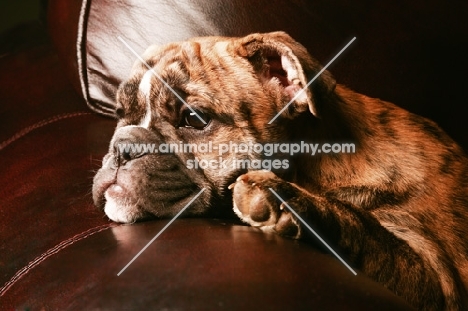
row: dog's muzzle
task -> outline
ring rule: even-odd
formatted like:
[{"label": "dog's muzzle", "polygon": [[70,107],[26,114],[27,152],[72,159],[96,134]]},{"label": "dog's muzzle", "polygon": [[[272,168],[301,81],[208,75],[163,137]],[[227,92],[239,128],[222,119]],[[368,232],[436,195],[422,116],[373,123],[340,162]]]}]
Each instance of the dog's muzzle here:
[{"label": "dog's muzzle", "polygon": [[94,178],[93,191],[93,198],[95,205],[103,209],[108,217],[115,222],[130,223],[149,217],[163,217],[175,215],[184,201],[200,189],[187,175],[187,170],[175,153],[157,153],[157,146],[164,142],[160,134],[138,126],[125,126],[117,129],[111,142],[109,153],[103,158],[103,165]]}]

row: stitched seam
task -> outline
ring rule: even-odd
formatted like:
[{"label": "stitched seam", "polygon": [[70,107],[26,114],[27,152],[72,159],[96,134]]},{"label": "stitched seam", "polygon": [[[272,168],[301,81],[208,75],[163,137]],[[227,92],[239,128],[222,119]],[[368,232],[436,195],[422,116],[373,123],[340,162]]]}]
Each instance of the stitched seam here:
[{"label": "stitched seam", "polygon": [[4,149],[7,146],[26,135],[34,130],[45,126],[52,123],[65,119],[74,117],[81,116],[91,115],[93,113],[87,112],[78,112],[74,113],[70,113],[58,115],[38,122],[21,130],[8,139],[0,143],[0,150]]},{"label": "stitched seam", "polygon": [[24,267],[15,273],[15,275],[0,288],[0,297],[19,280],[31,270],[37,266],[49,257],[57,253],[67,247],[77,242],[97,233],[119,225],[112,223],[93,228],[81,233],[74,236],[64,241],[63,241],[39,256],[30,262]]}]

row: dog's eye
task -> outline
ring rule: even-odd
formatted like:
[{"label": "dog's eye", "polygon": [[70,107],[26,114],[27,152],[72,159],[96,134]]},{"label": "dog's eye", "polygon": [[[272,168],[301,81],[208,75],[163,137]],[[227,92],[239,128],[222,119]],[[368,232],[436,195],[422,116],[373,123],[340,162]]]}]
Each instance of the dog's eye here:
[{"label": "dog's eye", "polygon": [[200,130],[204,129],[209,123],[211,119],[208,115],[199,110],[192,110],[195,112],[192,112],[192,111],[188,109],[183,112],[181,123],[180,126],[185,127],[189,127],[194,128]]}]

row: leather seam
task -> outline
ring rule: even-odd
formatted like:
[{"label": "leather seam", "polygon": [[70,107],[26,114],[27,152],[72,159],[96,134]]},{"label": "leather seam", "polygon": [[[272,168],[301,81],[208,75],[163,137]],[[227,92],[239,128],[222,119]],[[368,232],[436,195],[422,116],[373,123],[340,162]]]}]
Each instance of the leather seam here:
[{"label": "leather seam", "polygon": [[90,236],[113,227],[120,226],[114,223],[104,225],[100,226],[89,229],[68,239],[61,242],[40,255],[30,262],[24,267],[16,272],[11,279],[4,284],[0,289],[0,297],[4,295],[11,287],[31,270],[36,267],[43,262],[52,255],[56,254],[67,247]]},{"label": "leather seam", "polygon": [[73,113],[69,113],[58,115],[45,119],[44,119],[17,132],[12,136],[4,141],[0,143],[0,151],[12,143],[25,136],[31,132],[37,129],[58,121],[69,118],[81,116],[91,115],[94,113],[88,112],[77,112]]}]

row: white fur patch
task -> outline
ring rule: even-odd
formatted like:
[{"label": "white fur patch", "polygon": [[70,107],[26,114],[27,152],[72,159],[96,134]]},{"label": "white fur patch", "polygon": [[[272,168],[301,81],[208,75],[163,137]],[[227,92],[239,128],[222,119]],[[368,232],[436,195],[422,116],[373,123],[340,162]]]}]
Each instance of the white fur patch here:
[{"label": "white fur patch", "polygon": [[106,190],[105,196],[106,202],[104,210],[105,213],[112,221],[120,223],[131,223],[135,222],[139,214],[135,207],[129,204],[119,204],[114,198],[109,195]]},{"label": "white fur patch", "polygon": [[151,109],[150,97],[151,93],[151,81],[153,74],[151,70],[148,70],[144,75],[139,85],[139,91],[144,95],[146,104],[146,111],[144,116],[141,122],[140,121],[140,126],[148,129],[152,118]]}]

